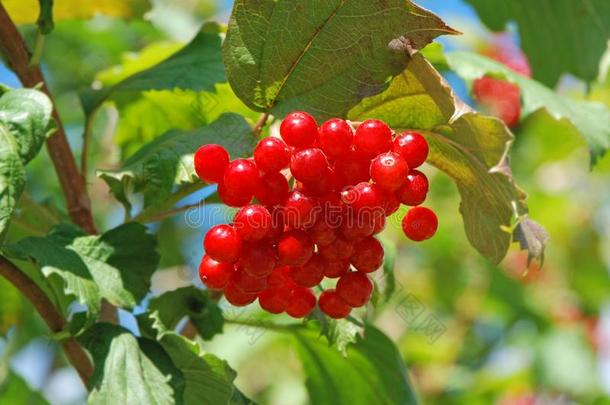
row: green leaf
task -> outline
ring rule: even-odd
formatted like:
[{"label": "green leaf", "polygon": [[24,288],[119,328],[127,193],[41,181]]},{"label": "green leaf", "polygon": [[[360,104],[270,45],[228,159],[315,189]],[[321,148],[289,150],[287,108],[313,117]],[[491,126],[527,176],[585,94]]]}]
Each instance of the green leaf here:
[{"label": "green leaf", "polygon": [[0,93],[0,142],[0,176],[0,243],[2,243],[12,214],[25,186],[25,166],[40,150],[46,138],[51,120],[52,105],[49,99],[42,93],[35,90],[24,89],[10,90]]},{"label": "green leaf", "polygon": [[6,252],[12,256],[23,259],[30,258],[39,266],[43,274],[48,278],[54,275],[58,276],[63,280],[65,293],[76,296],[79,302],[88,306],[90,312],[95,316],[99,313],[102,297],[117,306],[131,309],[148,293],[150,286],[150,279],[159,262],[159,256],[156,252],[156,238],[148,233],[145,226],[135,223],[128,223],[111,230],[102,235],[88,236],[79,229],[71,225],[58,225],[45,237],[28,237],[12,245],[6,247]]},{"label": "green leaf", "polygon": [[593,166],[600,157],[602,157],[610,146],[610,110],[601,104],[587,101],[574,100],[558,94],[541,84],[517,73],[497,62],[483,56],[466,52],[452,52],[445,55],[452,70],[462,77],[468,80],[473,80],[488,74],[498,75],[518,85],[522,89],[523,107],[522,117],[540,110],[546,110],[556,121],[565,121],[567,125],[573,125],[586,140],[591,151],[591,158]]},{"label": "green leaf", "polygon": [[331,347],[313,331],[295,331],[294,341],[305,371],[307,387],[311,403],[322,405],[326,404],[339,405],[377,404],[381,405],[414,404],[418,403],[415,393],[409,383],[406,367],[394,343],[380,331],[367,324],[364,334],[364,338],[358,337],[357,342],[348,347],[346,357]]},{"label": "green leaf", "polygon": [[[151,300],[149,304],[148,313],[156,313],[153,318],[162,323],[165,330],[174,330],[178,324],[183,318],[187,317],[194,326],[203,339],[208,340],[217,334],[222,333],[224,322],[222,312],[216,303],[210,300],[207,292],[191,286],[171,291]],[[149,317],[146,313],[141,316]]]},{"label": "green leaf", "polygon": [[[382,302],[388,302],[396,290],[396,280],[394,270],[397,251],[397,246],[395,242],[383,237],[378,237],[384,248],[383,278]],[[375,282],[379,284],[380,279]]]},{"label": "green leaf", "polygon": [[223,53],[228,79],[234,91],[248,106],[258,111],[268,111],[280,116],[297,108],[313,112],[319,118],[342,116],[362,98],[383,91],[389,77],[399,73],[408,61],[403,52],[406,47],[420,49],[439,35],[456,33],[436,16],[409,1],[393,0],[376,1],[362,0],[317,0],[308,2],[288,0],[237,0],[234,4],[226,39],[223,45]]},{"label": "green leaf", "polygon": [[0,337],[4,336],[11,327],[16,326],[21,323],[22,314],[24,310],[25,303],[19,291],[10,283],[4,278],[0,278],[0,291],[2,291],[2,298],[0,301]]},{"label": "green leaf", "polygon": [[607,47],[607,40],[610,36],[610,3],[605,0],[574,1],[570,0],[508,0],[500,2],[492,2],[488,0],[467,0],[475,9],[484,23],[494,31],[504,31],[510,22],[516,22],[521,39],[520,43],[527,56],[532,67],[534,78],[549,86],[555,86],[562,73],[571,73],[589,82],[596,77],[601,57]]},{"label": "green leaf", "polygon": [[403,73],[395,78],[385,92],[364,100],[349,113],[349,118],[356,121],[374,117],[385,121],[394,129],[419,129],[424,134],[430,146],[428,162],[445,172],[456,182],[461,198],[460,211],[463,217],[466,234],[471,244],[484,256],[494,263],[499,263],[505,255],[511,242],[511,235],[502,229],[510,226],[515,207],[524,212],[521,194],[513,182],[506,159],[513,136],[502,122],[494,118],[483,116],[473,111],[454,96],[450,88],[438,73],[420,54],[416,53]]},{"label": "green leaf", "polygon": [[25,380],[10,370],[4,370],[0,368],[0,374],[2,374],[6,371],[6,375],[0,375],[0,403],[9,404],[32,405],[43,405],[48,404],[48,401],[38,392],[34,390],[27,384]]},{"label": "green leaf", "polygon": [[121,92],[139,92],[149,90],[164,90],[181,89],[199,91],[214,91],[214,85],[226,81],[220,48],[221,47],[220,26],[215,23],[206,23],[190,43],[170,57],[149,69],[137,73],[129,77],[112,87],[82,94],[82,100],[85,110],[89,114],[93,111],[106,99]]},{"label": "green leaf", "polygon": [[222,114],[220,118],[210,125],[188,132],[184,132],[176,130],[168,132],[143,147],[136,153],[125,161],[123,168],[115,171],[100,170],[97,175],[108,183],[114,196],[129,208],[130,206],[128,195],[130,191],[143,193],[145,206],[161,204],[171,193],[174,185],[190,184],[199,181],[194,171],[192,159],[195,151],[202,145],[210,143],[217,143],[223,145],[229,152],[233,158],[245,156],[251,153],[255,145],[256,140],[252,134],[250,127],[243,117],[233,114]]},{"label": "green leaf", "polygon": [[153,404],[157,405],[168,404],[183,404],[182,393],[184,386],[184,379],[181,372],[176,368],[169,357],[157,343],[147,339],[137,338],[128,331],[119,326],[99,323],[86,332],[80,339],[82,343],[91,353],[95,366],[93,375],[90,382],[92,388],[87,401],[89,405],[102,404]]}]

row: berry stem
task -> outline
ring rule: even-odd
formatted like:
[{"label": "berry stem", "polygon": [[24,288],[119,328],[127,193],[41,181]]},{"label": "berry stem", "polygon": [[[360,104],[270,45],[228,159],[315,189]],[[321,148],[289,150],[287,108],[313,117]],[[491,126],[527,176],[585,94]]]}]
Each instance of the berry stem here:
[{"label": "berry stem", "polygon": [[261,114],[259,118],[255,124],[252,131],[255,138],[260,138],[261,133],[267,122],[269,117],[269,113],[265,113],[267,112]]},{"label": "berry stem", "polygon": [[283,324],[285,325],[275,324],[270,322],[253,319],[225,319],[225,323],[229,324],[238,325],[244,327],[250,327],[259,328],[281,332],[288,332],[292,333],[297,331],[303,328],[303,324]]}]

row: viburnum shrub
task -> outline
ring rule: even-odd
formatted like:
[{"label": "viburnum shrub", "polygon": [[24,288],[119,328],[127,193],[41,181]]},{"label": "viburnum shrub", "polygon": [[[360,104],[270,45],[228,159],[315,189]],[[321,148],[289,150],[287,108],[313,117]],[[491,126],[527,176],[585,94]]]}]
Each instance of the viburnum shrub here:
[{"label": "viburnum shrub", "polygon": [[[421,134],[412,131],[396,134],[381,120],[368,120],[356,125],[335,117],[319,126],[313,117],[304,112],[294,112],[287,115],[280,125],[280,137],[263,138],[255,148],[253,158],[229,161],[228,154],[220,145],[205,145],[198,150],[194,158],[195,169],[200,178],[207,183],[218,183],[220,198],[227,206],[240,207],[231,224],[214,226],[204,237],[205,254],[199,268],[200,279],[208,288],[223,291],[227,301],[236,306],[245,306],[257,300],[264,310],[276,314],[285,312],[296,319],[309,315],[318,303],[321,311],[333,318],[346,318],[353,308],[364,306],[371,297],[373,286],[368,275],[382,267],[384,260],[384,247],[374,236],[384,229],[387,217],[395,212],[401,204],[412,206],[402,220],[403,233],[414,242],[431,238],[437,230],[438,222],[435,212],[422,206],[428,191],[428,179],[417,168],[426,161],[429,146]],[[324,289],[317,299],[313,288],[320,285],[325,278],[336,279],[336,288]]]}]

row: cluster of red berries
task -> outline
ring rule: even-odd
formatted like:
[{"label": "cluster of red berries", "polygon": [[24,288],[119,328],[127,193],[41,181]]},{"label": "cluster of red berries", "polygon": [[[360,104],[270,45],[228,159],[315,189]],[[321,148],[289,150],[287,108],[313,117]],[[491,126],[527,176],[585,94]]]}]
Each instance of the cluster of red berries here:
[{"label": "cluster of red berries", "polygon": [[[205,254],[199,269],[200,278],[208,288],[222,290],[227,300],[235,306],[245,306],[258,299],[260,306],[270,313],[286,313],[295,318],[306,317],[314,308],[317,301],[321,310],[332,318],[344,318],[355,308],[365,305],[371,297],[373,286],[367,274],[381,268],[384,258],[384,250],[380,242],[373,236],[384,229],[387,217],[398,210],[401,203],[412,207],[403,219],[402,227],[406,236],[417,242],[433,237],[439,224],[433,210],[419,206],[425,200],[428,190],[428,180],[423,173],[415,169],[427,159],[428,145],[423,136],[415,132],[406,132],[393,138],[392,130],[381,120],[367,120],[354,129],[345,119],[331,119],[319,127],[313,117],[303,112],[293,112],[284,119],[280,128],[281,138],[269,137],[262,139],[255,148],[253,158],[230,160],[227,151],[219,145],[205,145],[196,152],[194,162],[197,174],[205,182],[218,184],[218,194],[227,206],[240,207],[231,225],[219,225],[210,229],[204,239]],[[317,300],[311,288],[320,285],[324,278],[337,278],[336,287],[322,292]],[[252,204],[254,197],[259,203]]]}]

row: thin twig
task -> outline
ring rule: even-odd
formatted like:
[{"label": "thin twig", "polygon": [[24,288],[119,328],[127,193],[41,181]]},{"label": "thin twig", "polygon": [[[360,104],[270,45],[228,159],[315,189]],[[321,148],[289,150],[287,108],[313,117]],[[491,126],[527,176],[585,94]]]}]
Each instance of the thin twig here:
[{"label": "thin twig", "polygon": [[259,138],[261,134],[263,129],[266,124],[269,117],[269,113],[262,113],[257,121],[254,126],[252,131],[255,137]]},{"label": "thin twig", "polygon": [[[4,277],[19,290],[21,294],[29,300],[54,334],[63,331],[66,327],[67,323],[64,317],[37,284],[33,282],[30,278],[11,262],[0,255],[0,275]],[[87,354],[79,344],[72,336],[60,342],[69,360],[76,370],[87,388],[93,372],[93,366]]]},{"label": "thin twig", "polygon": [[[66,201],[71,220],[90,234],[95,234],[96,230],[91,211],[91,205],[84,179],[79,172],[71,150],[60,118],[56,108],[54,108],[53,115],[57,129],[55,133],[47,139],[47,148],[58,176]],[[41,84],[40,90],[53,100],[40,69],[36,66],[30,66],[30,54],[21,35],[2,4],[0,2],[0,48],[8,63],[25,87],[34,87]]]},{"label": "thin twig", "polygon": [[83,142],[81,156],[81,165],[80,169],[82,177],[86,179],[88,166],[87,165],[88,161],[89,145],[89,140],[91,136],[91,130],[93,123],[93,114],[89,114],[86,118],[85,123],[82,142]]}]

